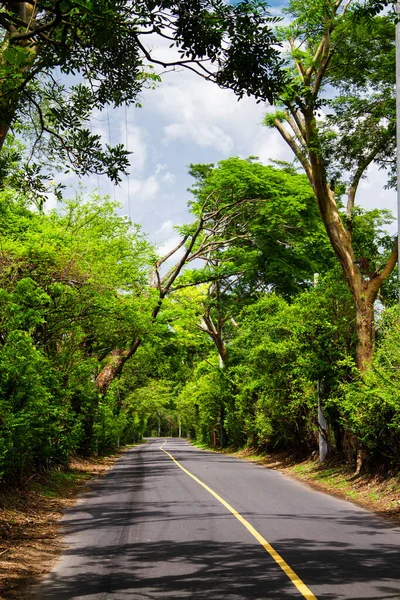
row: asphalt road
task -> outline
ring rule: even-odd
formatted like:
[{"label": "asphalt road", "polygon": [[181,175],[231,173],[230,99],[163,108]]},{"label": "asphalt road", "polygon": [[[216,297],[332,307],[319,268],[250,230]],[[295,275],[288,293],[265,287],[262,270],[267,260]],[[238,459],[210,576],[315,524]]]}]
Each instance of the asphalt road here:
[{"label": "asphalt road", "polygon": [[[168,439],[163,447],[188,473],[159,448],[166,441],[154,439],[125,453],[105,478],[93,485],[91,489],[64,517],[66,550],[53,571],[46,578],[34,596],[35,600],[151,600],[155,599],[282,600],[294,598],[341,600],[400,599],[400,530],[352,504],[318,492],[275,471],[222,455],[197,450],[183,440]],[[288,567],[289,577],[278,563],[283,559]],[[257,536],[268,543],[265,549]],[[210,487],[206,490],[199,481]]]}]

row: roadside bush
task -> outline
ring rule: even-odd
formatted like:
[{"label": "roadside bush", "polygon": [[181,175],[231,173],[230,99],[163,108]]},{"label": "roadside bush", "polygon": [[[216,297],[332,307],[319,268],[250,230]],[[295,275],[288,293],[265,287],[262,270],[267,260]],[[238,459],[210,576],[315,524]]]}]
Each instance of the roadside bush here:
[{"label": "roadside bush", "polygon": [[397,307],[386,311],[380,320],[377,348],[371,369],[355,382],[344,387],[342,397],[337,401],[344,427],[353,433],[373,456],[383,458],[386,463],[392,463],[398,461],[400,457],[400,325],[399,312]]}]

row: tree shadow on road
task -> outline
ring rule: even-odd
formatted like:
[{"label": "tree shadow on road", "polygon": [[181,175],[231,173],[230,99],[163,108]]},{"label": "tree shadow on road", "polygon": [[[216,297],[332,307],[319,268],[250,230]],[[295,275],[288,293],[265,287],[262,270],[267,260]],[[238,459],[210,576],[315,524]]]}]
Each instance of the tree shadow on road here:
[{"label": "tree shadow on road", "polygon": [[[272,558],[231,515],[210,496],[200,495],[191,501],[180,498],[168,501],[168,490],[175,485],[177,472],[157,449],[157,457],[150,448],[136,456],[135,462],[122,459],[109,475],[91,489],[86,502],[69,511],[65,524],[71,546],[64,553],[62,571],[53,571],[32,600],[143,600],[187,598],[193,600],[283,600],[303,597]],[[320,600],[400,600],[400,548],[392,535],[387,543],[380,536],[389,525],[359,512],[349,509],[323,514],[261,514],[256,512],[242,514],[257,528],[261,524],[276,535],[271,542],[275,549]],[[345,542],[326,539],[323,532],[320,538],[312,542],[305,534],[296,536],[296,523],[304,519],[306,524],[320,520],[322,533],[323,523],[329,520],[339,527],[346,527],[350,533]],[[152,501],[141,502],[146,485],[152,492]],[[362,536],[366,543],[352,543],[351,536]],[[292,520],[293,524],[283,532],[281,524]],[[84,538],[74,536],[84,531]]]},{"label": "tree shadow on road", "polygon": [[[66,553],[80,567],[69,577],[68,572],[61,578],[52,573],[40,591],[37,600],[111,599],[151,600],[159,598],[189,598],[193,600],[220,598],[224,600],[248,600],[302,598],[288,578],[260,545],[239,543],[234,545],[206,540],[179,542],[167,540],[161,542],[125,543],[120,545],[88,546],[84,548],[70,548]],[[360,551],[327,545],[312,544],[302,539],[287,539],[279,542],[279,551],[320,600],[364,600],[400,598],[400,578],[395,570],[399,563],[399,547],[380,548],[380,555],[374,553],[373,549]]]}]

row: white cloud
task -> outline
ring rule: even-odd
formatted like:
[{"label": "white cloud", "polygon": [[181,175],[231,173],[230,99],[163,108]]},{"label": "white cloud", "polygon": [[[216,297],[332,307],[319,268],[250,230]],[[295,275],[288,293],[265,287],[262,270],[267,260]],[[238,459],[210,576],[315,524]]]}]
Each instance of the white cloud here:
[{"label": "white cloud", "polygon": [[[145,203],[153,204],[153,208],[157,200],[157,196],[160,188],[159,182],[154,174],[148,177],[142,178],[128,178],[123,179],[120,185],[115,188],[116,199],[123,205],[128,206],[128,197],[132,207],[138,207]],[[143,212],[141,208],[139,212]]]},{"label": "white cloud", "polygon": [[[178,246],[181,240],[180,236],[175,232],[162,242],[157,245],[157,249],[160,256],[162,257],[168,254]],[[177,262],[183,255],[185,251],[185,247],[181,247],[166,261],[165,265],[168,269]]]},{"label": "white cloud", "polygon": [[[145,140],[148,136],[147,132],[144,128],[128,124],[126,128],[126,122],[122,122],[120,128],[120,142],[126,145],[126,137],[128,142],[128,150],[132,153],[129,157],[130,165],[130,172],[134,174],[143,171],[146,167],[148,155],[147,144]],[[126,131],[128,135],[126,136]]]},{"label": "white cloud", "polygon": [[171,219],[169,219],[164,222],[163,222],[161,226],[155,233],[156,236],[163,235],[166,233],[169,235],[173,230],[174,225]]},{"label": "white cloud", "polygon": [[[386,208],[392,211],[393,215],[397,217],[397,199],[396,190],[390,189],[384,189],[387,182],[387,174],[384,170],[380,170],[376,164],[368,169],[367,178],[361,180],[356,197],[356,204],[370,211],[375,208],[381,209]],[[386,228],[393,234],[397,227],[396,222]]]},{"label": "white cloud", "polygon": [[175,175],[171,172],[167,171],[162,177],[162,181],[167,184],[171,185],[175,183],[176,179]]},{"label": "white cloud", "polygon": [[162,173],[167,169],[167,165],[165,164],[160,164],[160,163],[156,165],[155,170],[155,174],[158,175]]},{"label": "white cloud", "polygon": [[155,170],[155,174],[156,176],[160,176],[160,180],[164,182],[164,183],[171,184],[171,185],[175,182],[176,178],[174,173],[170,171],[167,170],[167,165],[163,164],[157,164]]},{"label": "white cloud", "polygon": [[[239,101],[232,91],[222,89],[188,71],[183,70],[162,75],[163,81],[156,90],[144,90],[142,94],[142,110],[130,106],[125,113],[124,107],[109,112],[112,143],[125,143],[125,123],[128,124],[128,148],[135,153],[131,158],[131,174],[129,181],[124,177],[120,186],[115,189],[116,198],[120,200],[125,208],[121,210],[143,225],[145,231],[162,246],[159,251],[167,251],[173,247],[178,239],[172,225],[191,221],[187,208],[187,202],[190,197],[186,190],[192,183],[187,174],[187,165],[191,163],[215,163],[232,155],[245,158],[251,155],[258,156],[261,162],[268,164],[271,159],[292,161],[294,156],[277,131],[262,126],[262,120],[268,108],[261,103],[257,104],[253,98],[246,97]],[[385,174],[374,168],[369,171],[369,178],[361,182],[358,198],[359,203],[367,208],[388,207],[395,211],[396,203],[394,192],[384,190]],[[92,118],[93,131],[102,135],[103,142],[109,142],[108,116],[103,111]],[[108,192],[113,198],[114,189],[105,176],[99,178],[101,194]],[[160,57],[172,56],[174,52],[163,45],[155,49]],[[86,178],[91,189],[97,186],[97,177]]]},{"label": "white cloud", "polygon": [[216,149],[224,154],[228,154],[234,149],[234,143],[231,137],[226,134],[218,127],[212,124],[198,123],[193,124],[187,123],[173,123],[164,127],[164,134],[163,143],[167,143],[171,140],[181,140],[185,142],[194,142],[201,147],[211,147]]},{"label": "white cloud", "polygon": [[89,127],[93,135],[99,135],[104,142],[108,143],[112,143],[112,140],[110,140],[110,133],[113,128],[113,117],[112,112],[110,112],[95,110],[90,120]]},{"label": "white cloud", "polygon": [[154,200],[160,188],[159,183],[154,175],[147,178],[142,180],[136,179],[132,179],[129,181],[130,189],[131,194],[134,201],[149,201]]},{"label": "white cloud", "polygon": [[291,150],[281,137],[278,131],[268,128],[260,126],[257,134],[249,150],[250,150],[249,154],[258,157],[263,164],[269,164],[271,160],[282,160],[290,162],[293,161],[294,156]]},{"label": "white cloud", "polygon": [[[151,113],[162,126],[164,134],[164,142],[180,141],[185,140],[186,144],[195,144],[200,148],[211,148],[221,154],[217,160],[223,159],[233,154],[248,155],[247,148],[252,145],[253,141],[261,127],[261,122],[266,108],[261,104],[257,104],[253,98],[244,97],[240,102],[232,91],[223,89],[189,72],[165,74],[162,85],[155,91],[147,92],[144,103],[146,112]],[[194,145],[192,154],[187,162],[196,162]],[[214,155],[211,160],[215,160]]]},{"label": "white cloud", "polygon": [[47,213],[48,213],[55,209],[59,206],[57,198],[55,194],[49,193],[50,194],[46,194],[46,197],[43,209]]}]

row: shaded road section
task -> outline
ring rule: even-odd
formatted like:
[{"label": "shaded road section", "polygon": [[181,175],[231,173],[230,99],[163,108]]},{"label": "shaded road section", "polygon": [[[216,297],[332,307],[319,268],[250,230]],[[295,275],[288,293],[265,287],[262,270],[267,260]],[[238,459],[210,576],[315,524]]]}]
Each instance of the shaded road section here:
[{"label": "shaded road section", "polygon": [[[64,519],[66,549],[56,567],[46,578],[34,596],[36,600],[143,600],[185,598],[195,600],[214,598],[225,600],[282,600],[303,597],[280,567],[244,526],[214,497],[173,462],[160,448],[164,439],[151,439],[146,444],[126,452],[104,479],[96,483],[74,508],[69,509]],[[163,447],[187,470],[225,500],[264,537],[319,600],[348,600],[400,599],[400,530],[352,504],[315,491],[277,472],[230,457],[195,449],[183,440],[169,439]]]}]

